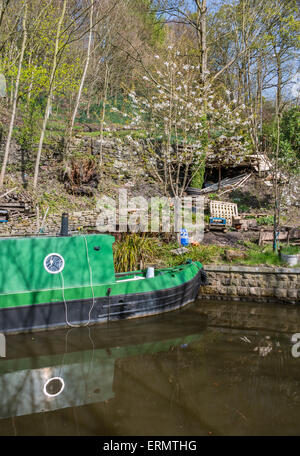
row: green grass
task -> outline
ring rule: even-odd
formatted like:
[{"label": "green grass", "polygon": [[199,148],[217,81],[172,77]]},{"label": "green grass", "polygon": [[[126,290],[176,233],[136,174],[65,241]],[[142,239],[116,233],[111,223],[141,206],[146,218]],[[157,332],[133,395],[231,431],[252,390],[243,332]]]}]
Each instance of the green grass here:
[{"label": "green grass", "polygon": [[270,265],[279,266],[283,265],[283,263],[277,253],[274,253],[271,246],[267,246],[262,250],[256,250],[256,249],[248,251],[246,259],[242,260],[243,264],[252,265],[265,265],[263,264]]},{"label": "green grass", "polygon": [[[126,139],[127,136],[131,136],[132,139],[143,139],[147,137],[145,130],[119,130],[117,131],[104,131],[103,133],[103,137],[108,138],[115,138]],[[100,131],[86,132],[79,131],[77,134],[84,137],[98,138],[100,135]]]},{"label": "green grass", "polygon": [[261,247],[249,241],[244,241],[244,247],[248,248],[245,252],[245,259],[234,260],[233,263],[237,264],[252,265],[252,266],[257,265],[266,265],[281,266],[285,266],[285,263],[281,259],[279,253],[274,253],[271,245]]},{"label": "green grass", "polygon": [[199,261],[204,264],[213,263],[213,262],[217,263],[221,261],[221,256],[224,252],[224,248],[214,245],[188,246],[188,252],[182,255],[176,255],[170,251],[178,248],[178,244],[174,241],[173,243],[163,244],[157,248],[158,257],[163,266],[176,266],[186,262],[186,261],[190,259],[194,261]]},{"label": "green grass", "polygon": [[[105,122],[110,123],[125,124],[130,117],[133,111],[132,103],[128,97],[122,95],[118,95],[117,98],[108,98],[106,105]],[[85,110],[82,110],[79,114],[79,123],[91,123],[99,120],[99,119],[102,114],[103,105],[101,101],[100,103],[95,103],[90,106],[90,118],[87,118],[87,114]],[[124,117],[120,112],[116,112],[111,109],[116,107],[120,111],[128,115],[128,117]]]},{"label": "green grass", "polygon": [[76,210],[77,207],[75,203],[72,204],[66,195],[61,194],[59,191],[53,190],[50,193],[46,192],[42,193],[39,197],[39,204],[41,208],[45,211],[48,206],[49,208],[49,214],[55,214],[59,213],[62,209],[65,210]]},{"label": "green grass", "polygon": [[47,123],[47,130],[52,131],[66,132],[65,131],[66,127],[66,123],[64,121],[57,119],[49,119]]},{"label": "green grass", "polygon": [[298,246],[285,246],[281,248],[281,252],[286,255],[293,255],[300,254],[300,247]]}]

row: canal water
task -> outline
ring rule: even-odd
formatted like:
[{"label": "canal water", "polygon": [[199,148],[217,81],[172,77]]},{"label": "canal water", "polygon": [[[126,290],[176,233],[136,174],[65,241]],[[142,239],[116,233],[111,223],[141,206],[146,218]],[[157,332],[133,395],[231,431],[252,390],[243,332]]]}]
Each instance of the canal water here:
[{"label": "canal water", "polygon": [[111,322],[106,325],[12,336],[8,336],[6,342],[6,358],[0,358],[0,436],[10,435],[126,436],[287,435],[300,435],[300,358],[292,340],[293,334],[300,333],[300,306],[214,301],[198,301],[186,308],[160,316],[129,321]]}]

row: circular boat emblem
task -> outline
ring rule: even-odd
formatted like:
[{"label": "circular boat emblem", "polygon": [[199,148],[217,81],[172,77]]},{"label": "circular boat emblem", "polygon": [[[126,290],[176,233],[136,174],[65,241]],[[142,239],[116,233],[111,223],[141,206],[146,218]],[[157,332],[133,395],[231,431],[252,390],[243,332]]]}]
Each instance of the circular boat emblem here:
[{"label": "circular boat emblem", "polygon": [[60,377],[54,377],[49,379],[48,379],[44,386],[43,391],[45,395],[49,397],[53,397],[57,396],[63,392],[65,385],[64,380]]},{"label": "circular boat emblem", "polygon": [[52,253],[48,255],[47,255],[44,260],[44,266],[47,272],[52,274],[56,274],[60,272],[64,269],[65,261],[64,263],[64,258],[60,255],[56,253]]}]

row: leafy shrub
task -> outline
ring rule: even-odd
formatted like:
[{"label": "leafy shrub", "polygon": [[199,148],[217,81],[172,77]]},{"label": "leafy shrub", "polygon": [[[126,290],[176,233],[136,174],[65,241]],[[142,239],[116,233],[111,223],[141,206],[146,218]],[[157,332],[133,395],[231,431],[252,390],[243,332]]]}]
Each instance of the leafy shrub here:
[{"label": "leafy shrub", "polygon": [[190,186],[194,188],[203,189],[202,188],[204,181],[205,166],[206,162],[205,158],[205,154],[202,154],[199,160],[195,160],[195,164],[192,168],[192,172],[194,172],[194,175],[191,182]]},{"label": "leafy shrub", "polygon": [[270,216],[266,216],[257,218],[257,224],[260,225],[268,225],[272,226],[274,223],[274,216],[272,215],[268,215]]},{"label": "leafy shrub", "polygon": [[244,204],[239,204],[238,207],[239,211],[242,212],[247,212],[251,209],[250,208],[248,205]]},{"label": "leafy shrub", "polygon": [[218,194],[216,193],[211,193],[208,195],[209,199],[214,200],[219,200]]},{"label": "leafy shrub", "polygon": [[38,140],[39,136],[39,128],[40,108],[38,104],[32,100],[26,110],[25,106],[20,107],[24,114],[23,117],[23,124],[18,130],[15,135],[18,143],[21,147],[23,151],[31,152],[35,144]]}]

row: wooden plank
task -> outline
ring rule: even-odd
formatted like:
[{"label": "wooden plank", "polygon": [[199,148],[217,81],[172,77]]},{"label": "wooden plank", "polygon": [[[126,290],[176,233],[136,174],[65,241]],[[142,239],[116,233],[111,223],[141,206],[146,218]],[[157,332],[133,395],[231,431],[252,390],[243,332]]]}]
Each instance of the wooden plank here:
[{"label": "wooden plank", "polygon": [[[220,181],[220,188],[225,188],[232,187],[238,184],[244,180],[247,177],[251,175],[249,174],[244,173],[244,174],[230,178],[226,178]],[[199,190],[199,194],[202,194],[215,192],[219,190],[219,183],[214,183],[208,187],[201,189],[202,190],[196,189]],[[193,190],[192,186],[190,189]]]},{"label": "wooden plank", "polygon": [[9,209],[13,210],[24,211],[29,209],[30,208],[29,205],[17,203],[8,203],[6,204],[0,204],[0,208],[9,210]]},{"label": "wooden plank", "polygon": [[261,217],[265,217],[271,214],[263,213],[243,213],[243,215],[242,213],[243,217],[252,216],[250,217],[256,218]]},{"label": "wooden plank", "polygon": [[15,188],[9,190],[5,193],[0,196],[0,198],[2,198],[8,195],[13,192],[13,191],[17,189],[17,187],[13,187]]},{"label": "wooden plank", "polygon": [[[273,242],[274,237],[273,232],[260,232],[259,241],[259,245],[263,245],[266,242]],[[279,232],[278,239],[280,241],[287,241],[288,239],[288,232],[281,232],[280,234]],[[291,238],[290,239],[291,241]]]}]

